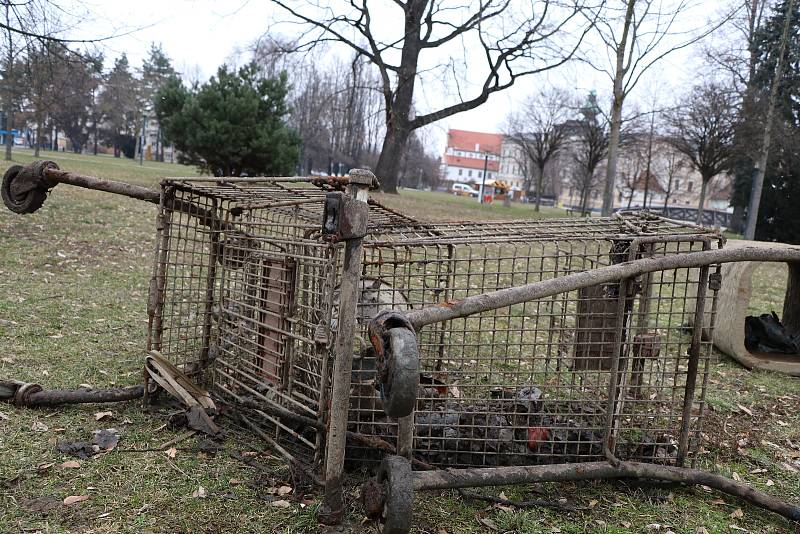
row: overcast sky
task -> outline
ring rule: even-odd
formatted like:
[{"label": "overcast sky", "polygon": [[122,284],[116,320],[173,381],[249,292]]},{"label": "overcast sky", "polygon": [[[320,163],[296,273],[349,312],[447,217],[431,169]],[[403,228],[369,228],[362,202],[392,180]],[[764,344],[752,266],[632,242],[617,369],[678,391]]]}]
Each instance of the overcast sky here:
[{"label": "overcast sky", "polygon": [[[151,42],[160,43],[184,77],[205,79],[212,75],[220,65],[268,31],[289,35],[296,30],[290,26],[273,24],[280,15],[267,0],[213,2],[209,0],[138,0],[131,2],[111,0],[88,0],[80,3],[94,15],[96,23],[75,28],[74,35],[96,33],[98,28],[111,33],[138,28],[143,29],[104,43],[107,67],[113,66],[113,58],[125,52],[133,65],[138,67],[146,56]],[[522,78],[511,90],[493,95],[485,106],[444,119],[428,129],[427,136],[432,150],[441,151],[444,146],[447,127],[485,131],[501,131],[507,114],[539,85],[549,83],[586,92],[593,89],[602,97],[608,95],[611,84],[605,76],[585,66],[576,64],[560,68],[553,74]],[[698,78],[697,71],[699,64],[697,47],[692,47],[668,57],[640,85],[632,100],[647,98],[653,89],[665,101]],[[416,99],[421,108],[442,105],[442,91],[434,84],[428,83],[417,90]],[[693,22],[711,17],[726,0],[709,0],[701,4],[691,15]],[[386,16],[380,18],[388,22],[396,20],[397,12],[388,6]]]}]

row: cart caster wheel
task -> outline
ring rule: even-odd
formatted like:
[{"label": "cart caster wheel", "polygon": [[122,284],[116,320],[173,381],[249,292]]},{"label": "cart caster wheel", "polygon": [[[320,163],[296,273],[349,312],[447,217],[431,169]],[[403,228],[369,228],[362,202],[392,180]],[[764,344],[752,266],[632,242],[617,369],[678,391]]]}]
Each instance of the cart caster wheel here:
[{"label": "cart caster wheel", "polygon": [[405,534],[410,531],[412,522],[413,483],[413,476],[410,462],[406,459],[397,455],[384,458],[378,469],[377,476],[378,483],[383,485],[385,498],[381,516],[382,534]]},{"label": "cart caster wheel", "polygon": [[18,165],[11,166],[4,174],[0,191],[3,202],[9,210],[19,214],[28,214],[33,213],[41,207],[46,199],[48,190],[54,187],[58,183],[44,177],[44,171],[49,168],[59,169],[58,165],[53,161],[37,161],[25,167]]},{"label": "cart caster wheel", "polygon": [[380,390],[384,412],[391,417],[405,417],[412,413],[416,404],[419,382],[419,361],[416,336],[412,330],[401,327],[388,330],[388,342],[387,355],[382,364]]}]

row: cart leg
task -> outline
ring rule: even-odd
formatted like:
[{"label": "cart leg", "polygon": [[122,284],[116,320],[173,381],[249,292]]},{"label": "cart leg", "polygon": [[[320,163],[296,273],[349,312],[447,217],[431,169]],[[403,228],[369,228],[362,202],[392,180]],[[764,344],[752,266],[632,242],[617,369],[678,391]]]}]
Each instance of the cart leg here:
[{"label": "cart leg", "polygon": [[[362,247],[363,237],[354,237],[346,240],[340,289],[340,302],[334,361],[329,423],[326,447],[325,478],[325,495],[323,505],[317,510],[317,517],[322,523],[331,525],[340,523],[343,517],[344,507],[342,495],[342,482],[345,454],[347,423],[351,382],[351,373],[353,353],[353,343],[359,294],[359,283],[362,266]],[[353,173],[351,173],[351,184],[348,189],[351,197],[366,204],[368,184],[353,184]]]}]

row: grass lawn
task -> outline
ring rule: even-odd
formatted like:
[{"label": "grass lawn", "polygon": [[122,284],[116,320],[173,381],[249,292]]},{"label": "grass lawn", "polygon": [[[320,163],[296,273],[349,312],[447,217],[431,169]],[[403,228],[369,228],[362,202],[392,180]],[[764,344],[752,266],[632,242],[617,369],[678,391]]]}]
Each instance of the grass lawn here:
[{"label": "grass lawn", "polygon": [[[221,452],[199,452],[197,439],[182,441],[173,459],[154,449],[184,431],[165,428],[166,413],[144,413],[138,403],[70,406],[53,409],[19,409],[0,403],[0,532],[317,532],[312,513],[322,498],[318,488],[302,496],[286,465],[252,436],[232,428]],[[146,302],[153,250],[155,207],[144,202],[59,185],[38,213],[21,217],[0,209],[0,377],[36,382],[48,387],[127,385],[140,382],[146,331]],[[509,498],[564,498],[582,510],[568,513],[537,509],[517,510],[467,502],[452,492],[418,493],[413,518],[420,533],[501,532],[796,532],[797,525],[718,493],[696,488],[633,487],[619,484],[593,483],[502,488]],[[760,489],[800,503],[800,381],[775,374],[747,371],[716,354],[709,377],[709,405],[699,466],[738,477]],[[534,217],[532,206],[480,206],[475,199],[405,190],[400,196],[379,196],[390,206],[424,218],[450,219]],[[151,162],[143,165],[113,158],[42,153],[68,170],[155,186],[160,176],[193,176],[193,168]],[[115,450],[81,462],[79,468],[61,466],[71,458],[55,450],[56,439],[89,439],[92,430],[111,427],[120,430],[121,441]],[[759,270],[754,311],[780,310],[786,270],[779,265]],[[348,532],[373,532],[375,527],[363,522],[355,478],[346,486],[350,507]],[[273,506],[275,487],[293,486],[286,508]],[[64,497],[85,494],[89,500],[64,506]],[[241,454],[264,467],[259,470],[235,458]],[[28,152],[16,151],[16,162],[32,161]],[[109,410],[113,414],[97,422],[94,413]],[[544,208],[540,216],[557,216],[560,210]],[[193,496],[202,485],[206,498]]]}]

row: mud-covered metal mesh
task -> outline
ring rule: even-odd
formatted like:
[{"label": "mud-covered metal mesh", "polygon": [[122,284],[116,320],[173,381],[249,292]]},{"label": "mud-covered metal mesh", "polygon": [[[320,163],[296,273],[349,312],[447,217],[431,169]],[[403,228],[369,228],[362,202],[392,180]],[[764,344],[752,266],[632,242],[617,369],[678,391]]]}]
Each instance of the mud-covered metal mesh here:
[{"label": "mud-covered metal mesh", "polygon": [[[707,284],[707,269],[678,269],[581,289],[424,327],[417,335],[423,369],[414,421],[414,456],[430,464],[453,467],[510,465],[598,460],[608,451],[622,458],[679,465],[692,453],[700,427],[710,346],[688,326],[697,310],[698,287]],[[323,459],[324,433],[308,425],[277,418],[258,406],[276,406],[326,425],[334,340],[338,324],[341,247],[321,241],[321,223],[325,191],[304,182],[222,182],[164,181],[151,300],[149,344],[191,372],[201,371],[205,383],[265,439],[287,455],[311,463]],[[364,245],[349,413],[349,430],[396,445],[397,422],[385,415],[375,381],[375,362],[368,356],[366,326],[383,309],[411,310],[643,257],[656,257],[718,247],[717,233],[644,214],[602,218],[460,223],[422,223],[370,201],[370,226]],[[378,450],[351,442],[347,459],[357,463],[380,459]],[[704,313],[714,315],[713,290]],[[696,355],[697,369],[690,366],[690,353]]]}]

